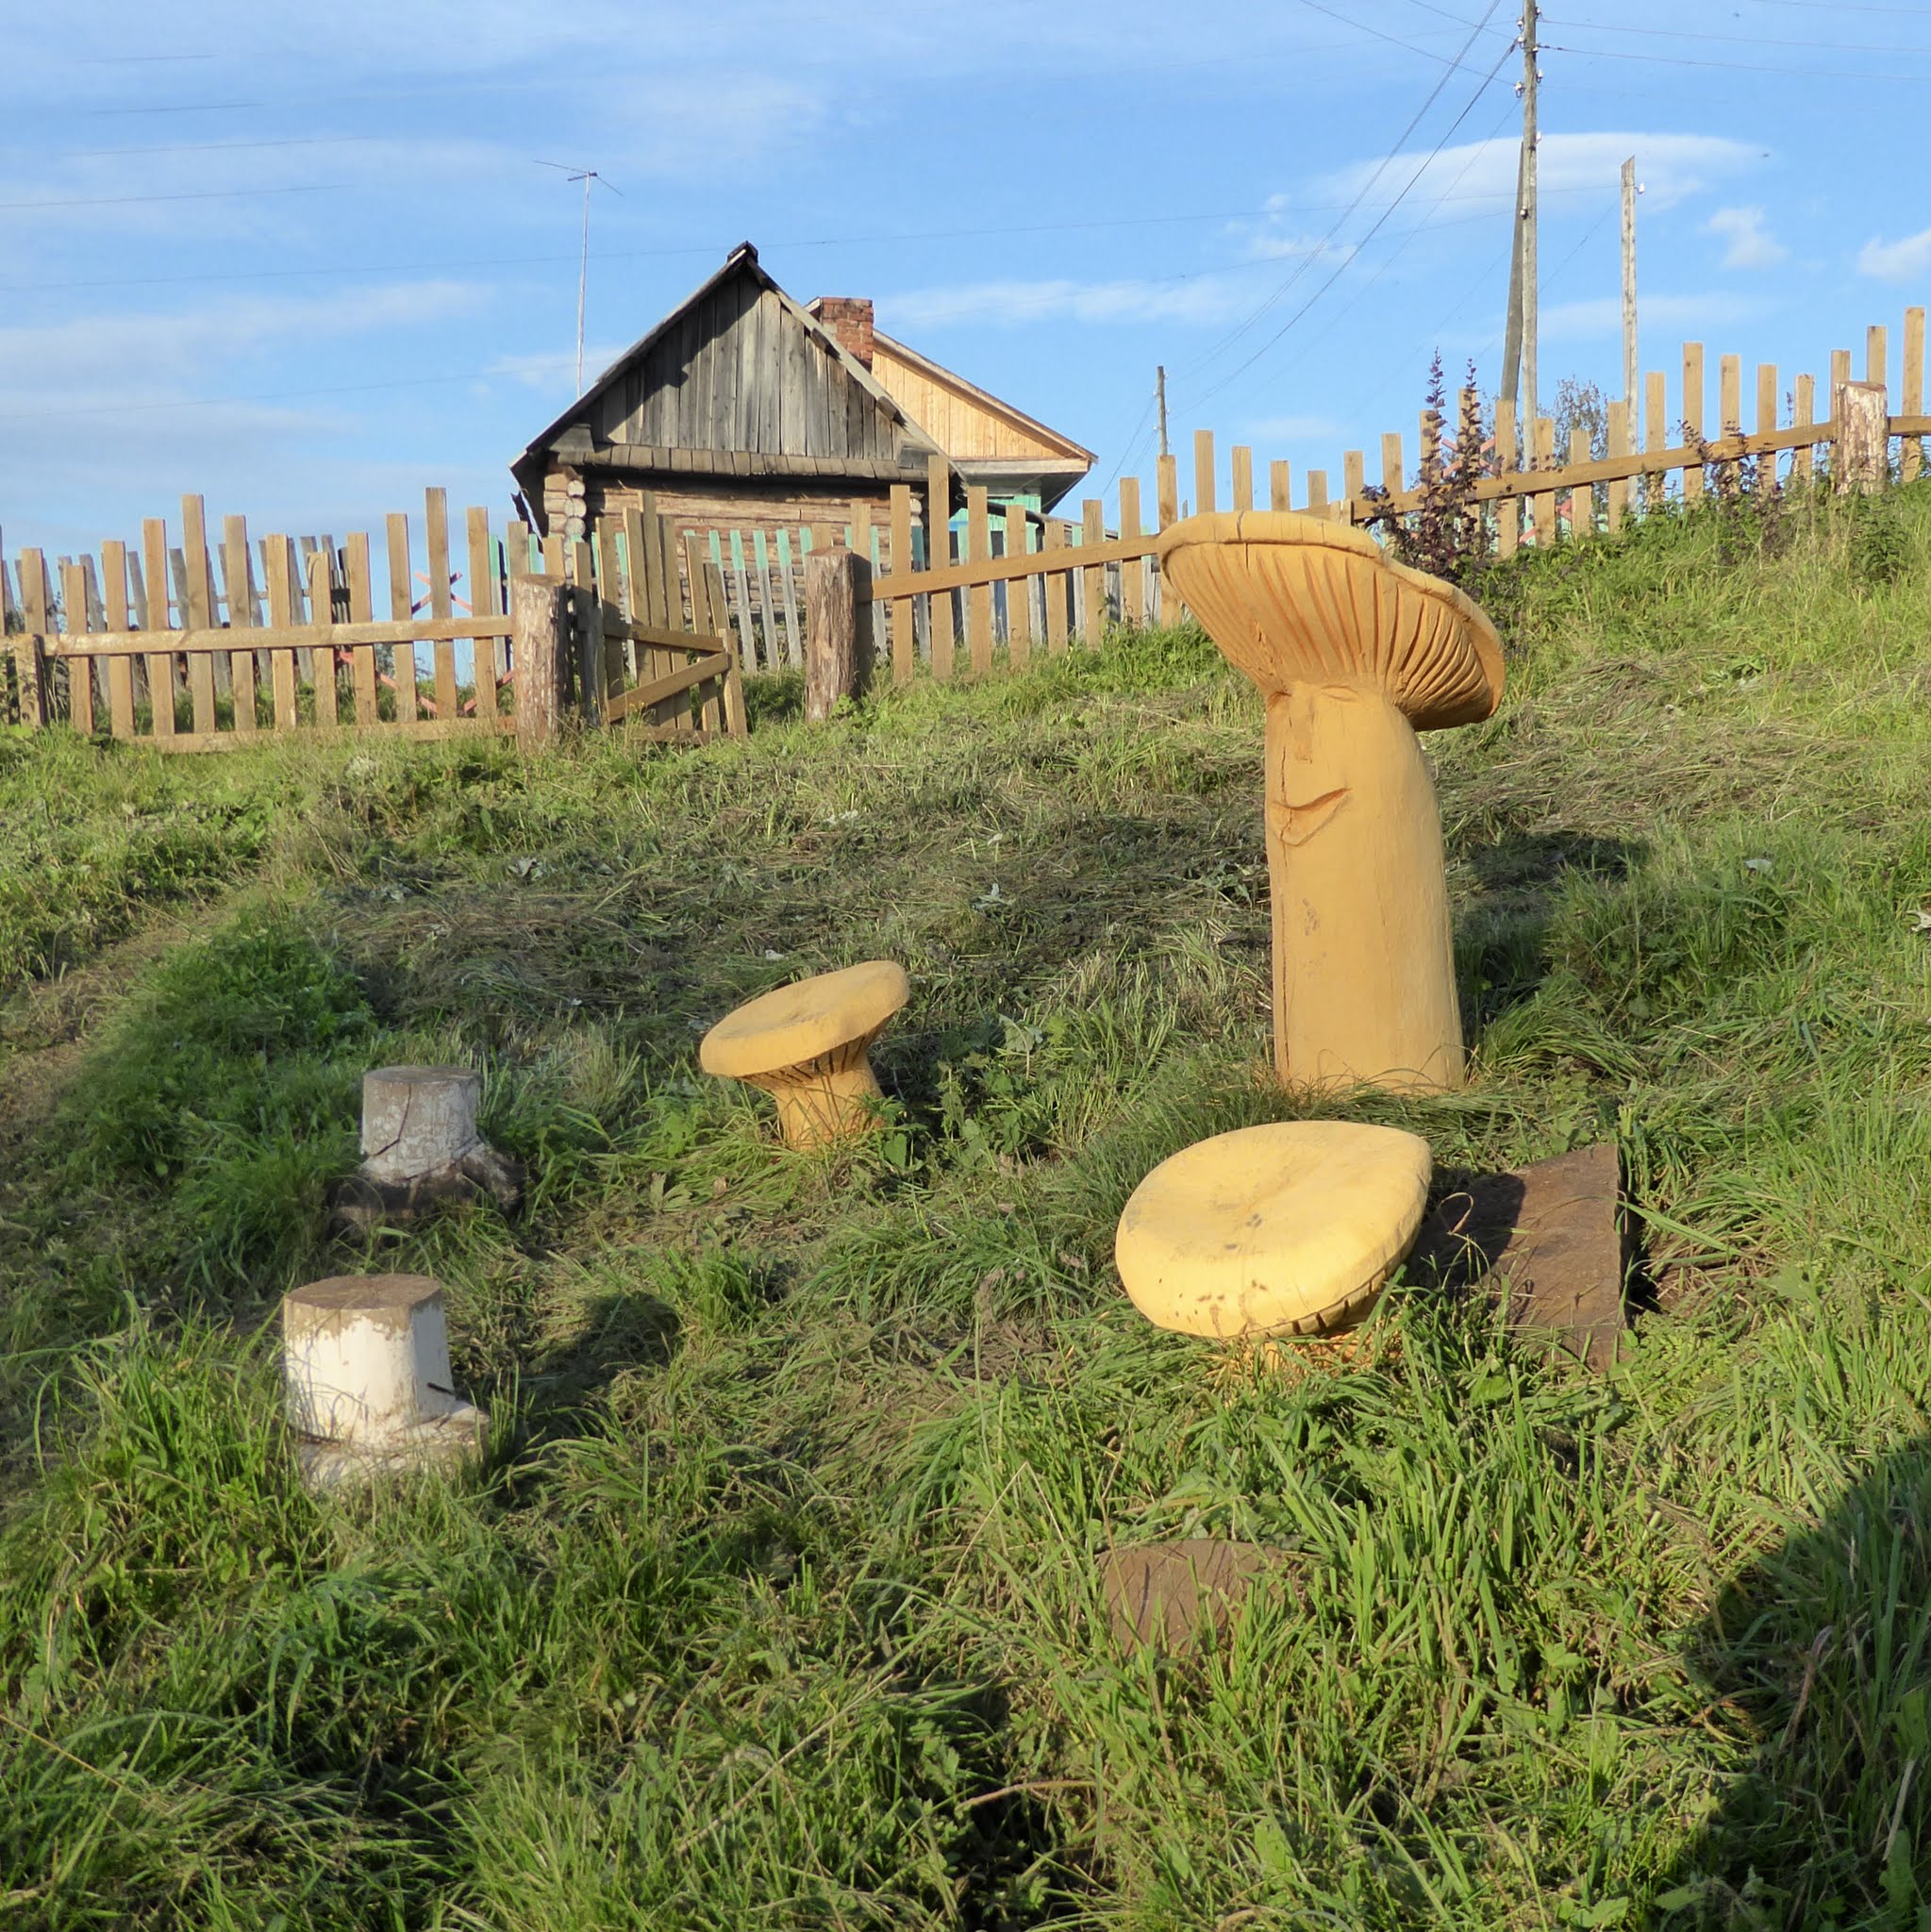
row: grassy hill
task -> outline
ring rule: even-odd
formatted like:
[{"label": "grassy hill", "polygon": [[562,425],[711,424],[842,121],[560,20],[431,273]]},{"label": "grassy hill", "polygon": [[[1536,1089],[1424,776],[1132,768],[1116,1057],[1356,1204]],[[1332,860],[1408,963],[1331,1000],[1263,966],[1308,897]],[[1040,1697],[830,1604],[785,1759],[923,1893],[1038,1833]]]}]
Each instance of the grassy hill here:
[{"label": "grassy hill", "polygon": [[[1109,1260],[1118,1209],[1155,1161],[1208,1133],[1296,1111],[1269,1084],[1258,701],[1196,634],[1133,636],[1007,680],[888,697],[812,731],[768,714],[751,741],[667,757],[596,739],[528,766],[508,746],[322,748],[168,761],[53,736],[0,740],[0,1922],[22,1926],[856,1927],[1873,1927],[1931,1925],[1931,941],[1912,929],[1931,897],[1931,492],[1841,507],[1710,512],[1494,572],[1481,590],[1510,642],[1511,691],[1491,724],[1435,738],[1475,1075],[1454,1098],[1334,1107],[1426,1134],[1441,1178],[1618,1140],[1660,1307],[1608,1380],[1513,1350],[1489,1302],[1394,1291],[1364,1353],[1274,1359],[1156,1333],[1125,1304]],[[275,1302],[297,1280],[373,1264],[444,1280],[460,1381],[494,1416],[491,1462],[470,1482],[320,1504],[301,1491],[278,1431]],[[914,995],[879,1051],[892,1122],[857,1154],[800,1157],[774,1144],[764,1101],[695,1072],[697,1034],[737,999],[803,972],[885,953],[907,962]],[[531,1167],[526,1212],[460,1216],[367,1257],[324,1240],[324,1190],[352,1164],[360,1071],[445,1056],[483,1066],[490,1135]],[[1285,1550],[1284,1589],[1203,1659],[1121,1658],[1099,1610],[1094,1555],[1111,1542],[1224,1532]]]}]

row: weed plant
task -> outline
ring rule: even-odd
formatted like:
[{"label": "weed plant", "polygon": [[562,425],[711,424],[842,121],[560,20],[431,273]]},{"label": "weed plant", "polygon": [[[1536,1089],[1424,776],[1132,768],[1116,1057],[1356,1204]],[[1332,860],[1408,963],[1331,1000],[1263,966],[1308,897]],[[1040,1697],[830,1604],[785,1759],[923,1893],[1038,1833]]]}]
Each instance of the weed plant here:
[{"label": "weed plant", "polygon": [[[1931,495],[1913,488],[1863,504],[1715,505],[1490,571],[1511,687],[1493,722],[1435,738],[1473,1079],[1447,1098],[1333,1097],[1318,1110],[1424,1131],[1439,1184],[1609,1137],[1623,1149],[1655,1308],[1607,1377],[1517,1347],[1488,1300],[1394,1288],[1366,1350],[1340,1368],[1161,1335],[1133,1314],[1110,1268],[1114,1219],[1148,1167],[1201,1135],[1310,1110],[1267,1081],[1267,907],[1257,699],[1195,632],[1124,635],[1005,678],[881,695],[811,730],[769,689],[750,741],[670,754],[599,736],[528,762],[505,744],[299,746],[175,761],[50,732],[0,743],[0,1921],[11,1927],[1039,1928],[1922,1927],[1931,1923],[1931,1301],[1925,1177],[1931,1174],[1931,822],[1925,817]],[[299,1488],[277,1418],[276,1298],[299,1279],[364,1266],[424,1271],[446,1282],[458,1379],[492,1414],[489,1459],[472,1476],[317,1501]],[[697,1036],[736,1001],[799,974],[881,954],[907,963],[914,1000],[879,1046],[887,1121],[856,1151],[786,1152],[758,1096],[697,1074]],[[405,1057],[480,1066],[489,1134],[530,1168],[522,1218],[478,1209],[361,1250],[327,1239],[325,1187],[352,1164],[359,1072]],[[1282,1551],[1281,1586],[1201,1657],[1123,1656],[1107,1631],[1094,1559],[1108,1544],[1228,1534]]]}]

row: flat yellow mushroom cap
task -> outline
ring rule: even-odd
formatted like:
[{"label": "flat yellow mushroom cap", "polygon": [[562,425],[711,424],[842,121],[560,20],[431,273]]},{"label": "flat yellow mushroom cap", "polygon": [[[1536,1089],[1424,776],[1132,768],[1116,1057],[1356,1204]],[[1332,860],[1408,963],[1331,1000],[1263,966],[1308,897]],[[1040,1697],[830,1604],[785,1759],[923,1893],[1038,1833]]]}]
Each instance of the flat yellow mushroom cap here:
[{"label": "flat yellow mushroom cap", "polygon": [[1305,513],[1248,511],[1197,515],[1163,530],[1156,547],[1162,574],[1205,625],[1224,656],[1268,695],[1296,684],[1348,685],[1378,691],[1399,708],[1417,731],[1481,721],[1495,712],[1506,674],[1498,635],[1478,604],[1440,578],[1392,562],[1369,534]]},{"label": "flat yellow mushroom cap", "polygon": [[750,1079],[806,1065],[874,1034],[909,998],[909,984],[903,967],[893,960],[874,960],[782,986],[747,1003],[715,1024],[700,1042],[701,1068],[720,1077]]},{"label": "flat yellow mushroom cap", "polygon": [[1117,1270],[1134,1303],[1157,1326],[1220,1339],[1326,1331],[1360,1320],[1410,1245],[1421,1223],[1433,1167],[1427,1141],[1401,1130],[1349,1123],[1315,1122],[1257,1126],[1216,1136],[1185,1149],[1152,1170],[1126,1203],[1116,1235]]}]

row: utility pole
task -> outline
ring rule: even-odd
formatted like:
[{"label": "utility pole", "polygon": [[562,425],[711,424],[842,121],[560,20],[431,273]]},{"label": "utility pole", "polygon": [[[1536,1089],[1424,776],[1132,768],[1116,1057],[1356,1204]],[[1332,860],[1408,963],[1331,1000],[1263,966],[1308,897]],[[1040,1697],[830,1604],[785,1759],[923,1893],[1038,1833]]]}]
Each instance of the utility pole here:
[{"label": "utility pole", "polygon": [[1498,396],[1514,406],[1519,402],[1521,375],[1523,226],[1524,186],[1524,154],[1519,154],[1517,183],[1511,221],[1512,242],[1502,374]]},{"label": "utility pole", "polygon": [[1538,370],[1537,142],[1538,36],[1537,0],[1523,0],[1523,128],[1522,153],[1523,199],[1522,228],[1522,348],[1525,410],[1521,425],[1522,446],[1532,450],[1535,426],[1539,414]]},{"label": "utility pole", "polygon": [[1168,425],[1166,396],[1166,382],[1164,366],[1160,365],[1157,367],[1157,389],[1159,455],[1163,458],[1169,457]]},{"label": "utility pole", "polygon": [[1639,377],[1636,260],[1636,199],[1640,191],[1635,178],[1635,157],[1630,157],[1623,163],[1621,175],[1622,214],[1622,290],[1624,396],[1634,435]]}]

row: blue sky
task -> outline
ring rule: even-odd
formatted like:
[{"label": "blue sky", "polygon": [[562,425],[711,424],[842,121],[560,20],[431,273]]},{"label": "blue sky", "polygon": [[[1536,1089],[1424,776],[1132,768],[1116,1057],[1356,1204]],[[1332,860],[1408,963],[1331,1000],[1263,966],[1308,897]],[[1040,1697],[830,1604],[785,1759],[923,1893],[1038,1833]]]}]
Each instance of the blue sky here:
[{"label": "blue sky", "polygon": [[[1054,7],[676,0],[552,9],[431,0],[343,0],[329,8],[212,0],[178,11],[77,1],[12,19],[0,182],[0,542],[69,550],[125,536],[194,489],[261,531],[368,527],[433,483],[503,512],[509,458],[573,392],[579,200],[554,162],[594,165],[618,188],[593,202],[588,332],[592,371],[674,305],[745,237],[793,295],[870,294],[880,325],[1100,452],[1094,482],[1152,471],[1152,375],[1166,364],[1175,448],[1195,425],[1338,476],[1341,450],[1413,426],[1431,350],[1496,381],[1518,120],[1515,0],[1473,0],[1060,1]],[[1620,384],[1616,188],[1621,158],[1639,156],[1644,367],[1674,369],[1684,336],[1746,358],[1823,375],[1832,346],[1862,347],[1863,328],[1931,295],[1931,208],[1915,129],[1931,72],[1931,7],[1828,0],[1558,0],[1543,23],[1542,392],[1567,374]]]}]

